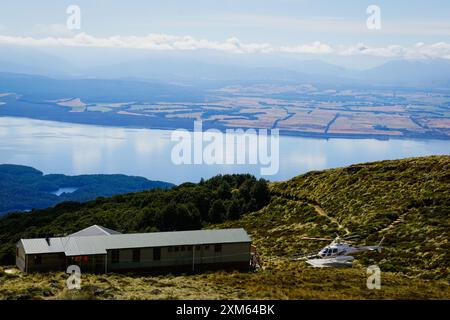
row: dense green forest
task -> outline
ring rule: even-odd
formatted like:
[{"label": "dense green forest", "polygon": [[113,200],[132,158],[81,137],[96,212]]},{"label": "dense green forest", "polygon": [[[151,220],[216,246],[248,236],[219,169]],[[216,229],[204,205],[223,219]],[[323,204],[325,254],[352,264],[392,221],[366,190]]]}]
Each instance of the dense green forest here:
[{"label": "dense green forest", "polygon": [[86,203],[70,202],[65,202],[44,210],[35,210],[30,213],[14,213],[0,219],[0,264],[14,264],[14,244],[21,238],[29,238],[71,233],[94,224],[98,224],[124,233],[152,231],[189,230],[199,229],[206,225],[239,219],[243,214],[259,210],[269,203],[271,197],[266,180],[258,180],[250,175],[225,175],[216,177],[197,183],[186,183],[168,190],[157,189],[136,193],[115,196],[111,198],[100,198]]},{"label": "dense green forest", "polygon": [[[46,208],[65,201],[75,201],[82,202],[94,199],[101,196],[108,196],[156,188],[160,188],[165,189],[173,187],[173,184],[157,181],[151,181],[141,177],[134,177],[123,175],[91,175],[69,176],[57,174],[44,175],[42,172],[30,167],[15,165],[5,165],[0,165],[0,215],[6,212]],[[72,193],[64,193],[59,196],[52,193],[62,188],[73,188],[77,190]]]}]

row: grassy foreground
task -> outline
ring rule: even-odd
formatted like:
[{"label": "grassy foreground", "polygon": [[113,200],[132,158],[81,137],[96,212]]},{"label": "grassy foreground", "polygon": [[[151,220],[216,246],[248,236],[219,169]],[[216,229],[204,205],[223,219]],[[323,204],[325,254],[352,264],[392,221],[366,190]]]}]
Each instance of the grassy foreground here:
[{"label": "grassy foreground", "polygon": [[23,275],[0,272],[0,299],[165,299],[323,299],[450,299],[449,283],[445,281],[417,279],[394,273],[381,273],[381,290],[369,290],[366,285],[367,274],[364,268],[340,269],[316,269],[308,267],[301,262],[289,262],[275,260],[266,263],[265,270],[247,273],[231,272],[218,272],[194,275],[168,276],[159,276],[155,277],[111,274],[105,275],[82,275],[81,290],[68,290],[66,286],[67,274],[60,273]]}]

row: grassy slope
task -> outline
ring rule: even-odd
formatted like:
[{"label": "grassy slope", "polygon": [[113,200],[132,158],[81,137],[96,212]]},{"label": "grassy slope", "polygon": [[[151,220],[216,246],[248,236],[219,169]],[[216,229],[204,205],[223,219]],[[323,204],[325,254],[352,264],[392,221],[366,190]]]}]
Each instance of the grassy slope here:
[{"label": "grassy slope", "polygon": [[[75,293],[63,289],[66,275],[56,274],[49,277],[44,275],[11,276],[0,273],[0,298],[13,298],[20,294],[26,294],[32,297],[65,298],[223,298],[234,299],[247,298],[298,299],[309,298],[332,299],[412,299],[423,298],[450,299],[449,268],[446,263],[449,259],[450,157],[444,156],[379,162],[305,174],[286,182],[272,184],[273,199],[270,204],[261,210],[246,215],[238,221],[228,222],[214,227],[244,226],[251,234],[262,255],[264,270],[254,273],[213,273],[189,276],[145,277],[118,275],[84,276],[83,291]],[[384,235],[386,240],[384,253],[361,254],[354,268],[345,270],[323,269],[313,269],[301,262],[291,262],[289,256],[319,248],[323,243],[300,240],[304,236],[333,236],[345,233],[345,229],[361,235],[361,244],[374,244]],[[370,290],[366,288],[366,274],[364,266],[378,264],[382,271],[382,290]],[[319,215],[314,206],[320,206],[329,217]]]},{"label": "grassy slope", "polygon": [[[266,256],[286,257],[296,253],[307,253],[319,248],[323,243],[301,240],[305,236],[321,236],[332,237],[349,233],[361,235],[360,244],[371,245],[376,244],[383,236],[387,237],[384,243],[385,251],[381,254],[375,253],[359,254],[360,262],[365,265],[375,263],[385,271],[400,272],[417,277],[449,280],[450,268],[447,262],[450,258],[449,232],[450,228],[450,156],[416,158],[397,161],[387,161],[356,165],[349,167],[309,173],[284,182],[272,184],[273,199],[270,204],[261,210],[246,216],[237,224],[245,226],[252,234],[255,242]],[[324,210],[328,217],[318,214],[313,206],[318,206]],[[236,223],[225,224],[231,226]]]},{"label": "grassy slope", "polygon": [[[449,278],[450,270],[448,263],[450,251],[449,237],[450,223],[450,156],[417,158],[398,161],[387,161],[357,165],[342,169],[336,169],[304,175],[293,179],[286,183],[276,184],[272,189],[284,199],[301,199],[305,201],[319,204],[327,214],[337,220],[342,227],[360,235],[366,244],[376,243],[382,236],[386,237],[385,244],[386,250],[377,262],[384,271],[404,272],[413,275],[431,278]],[[322,230],[308,235],[320,235],[333,236],[331,230]]]}]

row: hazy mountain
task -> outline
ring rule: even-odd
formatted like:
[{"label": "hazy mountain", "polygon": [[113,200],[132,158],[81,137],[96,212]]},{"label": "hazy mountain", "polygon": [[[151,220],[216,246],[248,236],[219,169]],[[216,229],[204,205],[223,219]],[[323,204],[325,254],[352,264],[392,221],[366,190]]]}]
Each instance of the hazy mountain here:
[{"label": "hazy mountain", "polygon": [[291,68],[296,71],[309,74],[318,75],[342,76],[348,73],[349,71],[348,69],[337,65],[332,64],[319,60],[306,60],[302,61],[294,62],[291,64]]},{"label": "hazy mountain", "polygon": [[163,99],[173,101],[180,99],[187,99],[194,100],[199,99],[200,95],[197,89],[183,86],[179,86],[166,83],[118,79],[59,79],[41,76],[23,74],[5,73],[0,73],[0,92],[12,92],[24,95],[26,99],[49,100],[64,97],[78,97],[87,99],[91,101],[116,101],[137,100],[144,101],[151,98],[156,99]]},{"label": "hazy mountain", "polygon": [[141,60],[129,61],[123,63],[96,68],[92,68],[89,72],[97,77],[106,78],[115,78],[128,77],[140,79],[150,79],[155,81],[182,82],[188,83],[191,82],[212,82],[216,83],[225,82],[242,82],[246,81],[257,82],[274,82],[297,81],[304,81],[310,78],[310,76],[291,69],[275,67],[249,67],[231,64],[211,63],[188,59],[180,58],[149,58]]},{"label": "hazy mountain", "polygon": [[0,46],[0,72],[18,73],[39,75],[52,76],[65,76],[75,72],[75,67],[68,61],[60,56],[47,53],[40,50],[28,47],[16,46]]},{"label": "hazy mountain", "polygon": [[442,59],[402,60],[393,60],[370,69],[360,71],[343,67],[316,59],[300,60],[291,55],[281,55],[277,56],[257,54],[241,55],[226,54],[209,51],[150,52],[143,50],[88,48],[37,48],[14,46],[0,46],[0,72],[18,73],[49,76],[59,78],[92,79],[127,79],[142,80],[166,83],[180,83],[184,85],[191,85],[195,84],[207,87],[233,83],[237,84],[247,82],[256,83],[260,82],[283,83],[308,83],[337,85],[362,85],[366,86],[377,85],[430,87],[447,87],[450,83],[450,61]]},{"label": "hazy mountain", "polygon": [[450,60],[438,59],[425,59],[423,60],[399,60],[388,62],[380,66],[361,72],[358,76],[363,80],[372,83],[377,83],[391,85],[420,86],[447,87],[450,86]]}]

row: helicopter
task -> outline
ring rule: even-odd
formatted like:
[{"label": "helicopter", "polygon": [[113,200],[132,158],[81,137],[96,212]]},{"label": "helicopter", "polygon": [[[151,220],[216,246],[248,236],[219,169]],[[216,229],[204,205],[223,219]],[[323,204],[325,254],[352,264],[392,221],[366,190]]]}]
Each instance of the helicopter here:
[{"label": "helicopter", "polygon": [[303,237],[302,240],[328,241],[332,242],[317,252],[310,254],[295,257],[294,260],[298,261],[301,260],[305,260],[310,265],[314,267],[351,267],[353,263],[354,257],[350,255],[364,251],[376,251],[380,252],[383,249],[382,244],[385,238],[382,238],[378,245],[372,246],[353,246],[350,244],[354,241],[350,240],[360,236],[354,235],[352,236],[336,237],[335,239],[323,238]]}]

